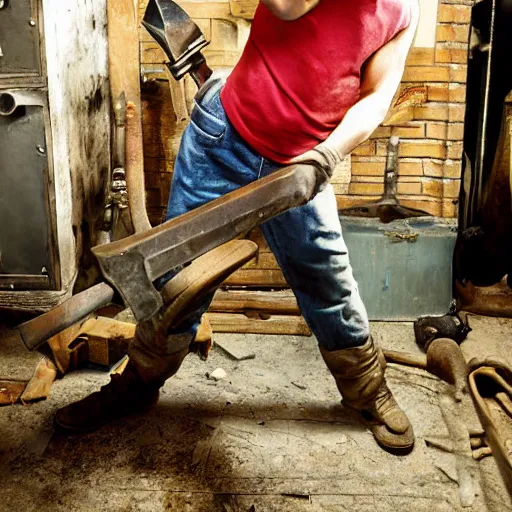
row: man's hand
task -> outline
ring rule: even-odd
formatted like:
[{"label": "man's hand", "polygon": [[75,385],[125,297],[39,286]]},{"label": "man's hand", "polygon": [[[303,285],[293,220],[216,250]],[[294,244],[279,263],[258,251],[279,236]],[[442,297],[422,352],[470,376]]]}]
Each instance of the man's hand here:
[{"label": "man's hand", "polygon": [[290,164],[309,163],[313,164],[321,168],[326,175],[328,179],[330,179],[335,168],[343,160],[343,156],[339,154],[337,150],[324,143],[322,143],[314,148],[296,157],[289,162]]},{"label": "man's hand", "polygon": [[317,176],[317,187],[315,194],[323,190],[330,180],[336,166],[342,161],[342,157],[337,151],[326,144],[322,143],[311,150],[306,152],[303,154],[296,157],[289,162],[289,165],[293,164],[304,165],[310,165],[315,169]]},{"label": "man's hand", "polygon": [[260,0],[277,18],[287,21],[292,21],[301,17],[313,9],[321,0]]}]

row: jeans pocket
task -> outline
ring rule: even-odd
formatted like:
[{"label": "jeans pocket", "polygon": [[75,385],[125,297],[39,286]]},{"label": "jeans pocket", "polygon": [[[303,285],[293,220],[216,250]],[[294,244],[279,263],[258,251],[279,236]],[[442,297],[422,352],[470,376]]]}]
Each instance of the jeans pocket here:
[{"label": "jeans pocket", "polygon": [[191,121],[194,126],[206,140],[210,140],[212,142],[217,142],[222,138],[226,131],[227,127],[227,121],[220,99],[218,95],[206,104],[196,101],[191,116]]}]

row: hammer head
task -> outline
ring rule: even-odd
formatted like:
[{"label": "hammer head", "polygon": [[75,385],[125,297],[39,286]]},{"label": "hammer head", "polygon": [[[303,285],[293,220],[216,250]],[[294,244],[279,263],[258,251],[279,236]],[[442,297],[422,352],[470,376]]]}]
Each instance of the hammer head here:
[{"label": "hammer head", "polygon": [[200,50],[208,44],[201,31],[184,10],[172,0],[150,0],[148,4],[142,24],[163,49],[170,61],[169,68],[174,78],[178,80],[192,70],[197,68],[205,61]]}]

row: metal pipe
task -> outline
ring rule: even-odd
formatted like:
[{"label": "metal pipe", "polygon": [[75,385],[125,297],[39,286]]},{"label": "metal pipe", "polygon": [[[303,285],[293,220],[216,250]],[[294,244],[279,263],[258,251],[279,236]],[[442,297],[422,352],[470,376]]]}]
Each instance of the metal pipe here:
[{"label": "metal pipe", "polygon": [[18,105],[17,104],[15,98],[12,94],[8,93],[0,93],[0,115],[4,116],[8,116],[12,114],[16,109]]}]

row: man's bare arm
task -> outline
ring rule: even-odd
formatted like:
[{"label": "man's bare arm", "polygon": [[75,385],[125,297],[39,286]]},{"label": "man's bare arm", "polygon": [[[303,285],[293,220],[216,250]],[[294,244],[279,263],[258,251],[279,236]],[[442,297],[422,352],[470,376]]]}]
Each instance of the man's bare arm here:
[{"label": "man's bare arm", "polygon": [[337,152],[341,157],[349,154],[360,144],[365,141],[384,120],[390,107],[394,96],[400,84],[403,75],[406,59],[414,38],[419,18],[419,8],[417,0],[411,0],[412,14],[411,24],[372,56],[366,64],[362,77],[360,99],[346,114],[342,122],[321,145]]},{"label": "man's bare arm", "polygon": [[288,21],[296,20],[314,8],[321,0],[260,0],[274,15],[280,19]]}]

